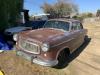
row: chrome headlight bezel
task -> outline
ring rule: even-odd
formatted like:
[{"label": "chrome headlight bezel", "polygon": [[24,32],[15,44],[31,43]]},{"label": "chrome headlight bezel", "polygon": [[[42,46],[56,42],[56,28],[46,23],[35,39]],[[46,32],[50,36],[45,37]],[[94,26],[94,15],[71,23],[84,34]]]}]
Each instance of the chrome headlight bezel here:
[{"label": "chrome headlight bezel", "polygon": [[18,40],[18,34],[14,34],[13,36],[13,40],[16,41]]},{"label": "chrome headlight bezel", "polygon": [[42,51],[45,52],[49,51],[49,45],[46,43],[44,43],[41,47]]}]

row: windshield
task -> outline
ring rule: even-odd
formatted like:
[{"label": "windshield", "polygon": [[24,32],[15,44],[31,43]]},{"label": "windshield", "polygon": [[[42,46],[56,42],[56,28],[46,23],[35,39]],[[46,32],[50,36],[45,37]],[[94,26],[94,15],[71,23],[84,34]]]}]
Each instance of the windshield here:
[{"label": "windshield", "polygon": [[44,24],[44,28],[54,28],[61,29],[67,31],[69,31],[69,25],[71,25],[67,22],[61,21],[49,21]]}]

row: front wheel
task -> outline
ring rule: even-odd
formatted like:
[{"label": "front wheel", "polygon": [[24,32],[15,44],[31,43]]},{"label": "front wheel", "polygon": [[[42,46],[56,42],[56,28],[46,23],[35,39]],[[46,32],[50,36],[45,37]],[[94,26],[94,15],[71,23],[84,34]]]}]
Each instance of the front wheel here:
[{"label": "front wheel", "polygon": [[84,41],[85,42],[86,42],[88,38],[87,34],[86,36],[85,34]]},{"label": "front wheel", "polygon": [[58,68],[61,68],[68,64],[69,54],[70,54],[68,50],[63,50],[63,52],[62,50],[58,56],[58,64],[54,67]]}]

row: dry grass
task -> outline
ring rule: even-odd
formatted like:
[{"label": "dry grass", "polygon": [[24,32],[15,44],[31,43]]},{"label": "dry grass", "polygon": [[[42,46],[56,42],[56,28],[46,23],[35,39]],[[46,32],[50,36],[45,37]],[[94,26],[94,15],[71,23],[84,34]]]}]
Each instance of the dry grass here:
[{"label": "dry grass", "polygon": [[0,55],[0,66],[3,71],[4,71],[5,75],[62,75],[60,74],[66,75],[65,71],[64,73],[63,70],[58,70],[53,68],[40,66],[41,65],[31,64],[31,62],[24,59],[18,56],[17,57],[15,51],[8,51],[10,52],[5,52],[1,54]]}]

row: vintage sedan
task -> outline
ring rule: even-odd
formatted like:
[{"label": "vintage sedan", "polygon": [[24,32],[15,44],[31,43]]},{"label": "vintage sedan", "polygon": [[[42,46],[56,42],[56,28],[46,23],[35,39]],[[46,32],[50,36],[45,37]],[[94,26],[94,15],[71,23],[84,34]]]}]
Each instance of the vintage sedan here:
[{"label": "vintage sedan", "polygon": [[53,20],[49,20],[44,24],[43,28],[38,29],[34,30],[27,31],[19,33],[18,35],[13,37],[17,41],[16,44],[16,54],[29,60],[33,63],[39,64],[45,66],[56,66],[62,64],[60,63],[65,63],[64,57],[65,58],[67,58],[68,55],[74,51],[83,44],[85,37],[87,33],[87,30],[83,28],[83,25],[79,22],[81,21],[70,19],[51,19]]}]

